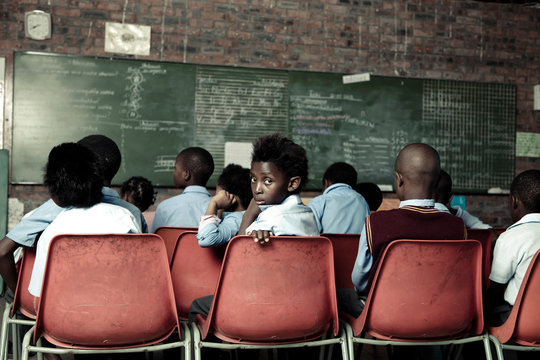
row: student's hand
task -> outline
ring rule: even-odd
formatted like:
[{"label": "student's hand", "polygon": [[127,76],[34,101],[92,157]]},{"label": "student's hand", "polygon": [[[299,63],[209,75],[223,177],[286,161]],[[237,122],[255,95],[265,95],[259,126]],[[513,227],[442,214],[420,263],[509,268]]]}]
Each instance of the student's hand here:
[{"label": "student's hand", "polygon": [[227,208],[231,205],[236,203],[236,199],[234,195],[224,190],[219,190],[212,198],[211,200],[215,205],[217,209],[225,209]]},{"label": "student's hand", "polygon": [[255,200],[252,198],[246,210],[245,215],[253,219],[252,221],[257,218],[258,215],[262,212],[260,208],[257,204]]},{"label": "student's hand", "polygon": [[269,244],[270,240],[270,236],[274,235],[272,231],[266,230],[254,230],[249,233],[249,234],[253,239],[255,242],[262,246]]}]

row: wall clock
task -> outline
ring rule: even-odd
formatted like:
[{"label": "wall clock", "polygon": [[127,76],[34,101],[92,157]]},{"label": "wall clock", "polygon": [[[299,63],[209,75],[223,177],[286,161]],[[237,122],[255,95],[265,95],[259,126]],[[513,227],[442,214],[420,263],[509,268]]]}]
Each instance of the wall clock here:
[{"label": "wall clock", "polygon": [[40,10],[33,10],[35,11],[25,12],[25,36],[32,39],[37,40],[43,40],[51,38],[52,25],[51,24],[51,16],[50,14]]}]

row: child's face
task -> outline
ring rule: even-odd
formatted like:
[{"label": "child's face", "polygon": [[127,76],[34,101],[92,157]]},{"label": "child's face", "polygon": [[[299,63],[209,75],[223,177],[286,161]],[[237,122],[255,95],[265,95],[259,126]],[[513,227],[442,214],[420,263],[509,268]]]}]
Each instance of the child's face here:
[{"label": "child's face", "polygon": [[275,164],[268,162],[253,162],[251,166],[250,176],[251,178],[251,187],[254,199],[257,205],[270,205],[279,204],[288,196],[289,182],[290,182],[285,173],[278,169]]}]

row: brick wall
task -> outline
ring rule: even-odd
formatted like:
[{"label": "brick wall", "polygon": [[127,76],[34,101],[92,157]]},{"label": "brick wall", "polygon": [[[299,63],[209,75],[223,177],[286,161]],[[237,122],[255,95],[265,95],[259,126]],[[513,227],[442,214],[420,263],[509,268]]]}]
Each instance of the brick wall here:
[{"label": "brick wall", "polygon": [[[144,58],[153,60],[285,69],[295,69],[347,73],[368,71],[375,75],[511,83],[517,85],[517,131],[540,133],[540,112],[532,110],[534,84],[540,84],[540,9],[524,5],[470,1],[428,0],[414,2],[371,0],[282,1],[274,0],[139,0],[31,0],[21,1],[0,2],[0,56],[6,56],[8,61],[6,94],[9,99],[11,68],[10,55],[13,50],[32,50],[68,54],[112,56],[104,51],[104,29],[106,21],[134,23],[152,26],[151,55]],[[468,210],[495,225],[508,225],[510,221],[506,209],[506,196],[467,196]],[[50,12],[53,18],[53,38],[45,41],[33,41],[25,38],[23,25],[24,11],[39,9]],[[47,193],[32,186],[12,186],[10,196],[25,202],[25,211],[31,210]],[[516,162],[516,173],[531,168],[540,169],[540,158],[518,158]],[[4,126],[4,147],[10,147],[10,106],[8,98]],[[159,200],[176,191],[169,189],[161,189]]]}]

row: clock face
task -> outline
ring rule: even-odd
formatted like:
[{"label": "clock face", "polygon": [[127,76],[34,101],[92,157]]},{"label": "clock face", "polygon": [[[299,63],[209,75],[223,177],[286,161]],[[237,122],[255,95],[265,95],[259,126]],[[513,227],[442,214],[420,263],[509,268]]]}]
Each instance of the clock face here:
[{"label": "clock face", "polygon": [[25,32],[26,36],[36,40],[43,40],[51,37],[51,19],[50,14],[40,11],[33,11],[25,14]]}]

